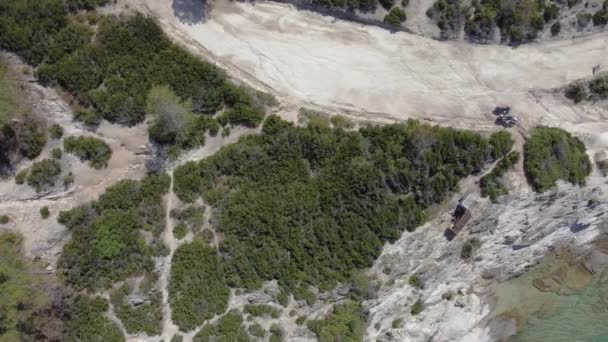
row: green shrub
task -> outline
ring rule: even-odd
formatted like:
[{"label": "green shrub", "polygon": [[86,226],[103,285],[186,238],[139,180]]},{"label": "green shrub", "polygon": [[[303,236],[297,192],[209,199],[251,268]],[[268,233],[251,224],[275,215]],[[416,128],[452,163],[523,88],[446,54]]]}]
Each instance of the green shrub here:
[{"label": "green shrub", "polygon": [[[61,293],[57,287],[48,276],[44,276],[40,269],[22,254],[22,240],[20,236],[10,232],[0,232],[0,294],[0,320],[1,324],[0,335],[0,341],[25,341],[60,340],[63,326],[60,321],[56,319],[52,295]],[[2,219],[6,216],[0,216],[0,224],[5,224]]]},{"label": "green shrub", "polygon": [[179,240],[183,239],[186,235],[188,231],[188,229],[185,224],[181,223],[179,224],[177,224],[173,229],[173,234],[175,238]]},{"label": "green shrub", "polygon": [[284,307],[287,307],[289,302],[289,298],[288,293],[284,290],[286,289],[281,288],[277,296],[277,300],[280,305]]},{"label": "green shrub", "polygon": [[535,39],[539,31],[543,30],[545,24],[557,18],[559,13],[559,7],[552,3],[546,4],[545,1],[529,0],[517,0],[513,1],[499,0],[481,0],[473,3],[474,12],[472,16],[468,17],[465,26],[465,30],[468,36],[474,39],[485,40],[493,39],[495,27],[500,30],[502,42],[514,44],[520,44]]},{"label": "green shrub", "polygon": [[391,326],[393,329],[397,329],[402,327],[403,325],[403,319],[401,318],[399,318],[392,321]]},{"label": "green shrub", "polygon": [[[65,281],[75,288],[102,289],[117,281],[123,280],[135,273],[153,270],[152,251],[155,242],[164,228],[164,213],[162,205],[162,195],[168,191],[170,179],[167,175],[150,174],[140,181],[124,180],[108,188],[95,202],[58,213],[58,222],[66,226],[71,231],[71,238],[64,247],[62,255],[58,263],[59,269]],[[153,238],[152,245],[147,245],[139,230],[151,231]]]},{"label": "green shrub", "polygon": [[50,128],[49,130],[49,134],[52,139],[60,139],[63,135],[63,127],[57,124],[53,124]]},{"label": "green shrub", "polygon": [[586,152],[585,146],[580,140],[564,130],[557,128],[539,126],[534,130],[524,146],[524,169],[529,182],[535,191],[539,192],[543,192],[553,187],[558,179],[564,180],[574,184],[584,184],[586,177],[591,173],[591,164]]},{"label": "green shrub", "polygon": [[511,135],[508,131],[502,130],[492,134],[489,139],[489,142],[492,148],[491,151],[491,155],[493,159],[499,159],[507,155],[512,148],[514,141]]},{"label": "green shrub", "polygon": [[303,288],[313,285],[323,290],[349,280],[353,272],[371,265],[380,252],[383,242],[398,239],[404,230],[412,230],[424,220],[423,209],[440,201],[457,188],[458,181],[471,173],[480,171],[485,162],[490,160],[488,140],[470,132],[428,126],[412,121],[405,124],[363,128],[358,131],[333,130],[316,126],[296,127],[271,117],[263,127],[263,134],[244,137],[201,162],[189,162],[174,171],[174,190],[180,199],[190,203],[200,196],[215,209],[211,221],[224,236],[219,246],[227,284],[235,287],[258,288],[264,280],[277,279],[282,287],[300,297]]},{"label": "green shrub", "polygon": [[178,334],[177,334],[172,337],[171,342],[182,342],[183,340],[183,336]]},{"label": "green shrub", "polygon": [[424,304],[422,300],[420,299],[418,299],[412,306],[412,307],[410,311],[411,315],[415,316],[421,313],[424,309]]},{"label": "green shrub", "polygon": [[304,286],[298,286],[294,291],[294,296],[295,300],[303,300],[305,301],[307,305],[313,305],[316,301],[316,295],[306,287]]},{"label": "green shrub", "polygon": [[334,128],[351,129],[355,126],[354,125],[350,120],[343,116],[339,115],[333,115],[335,116],[331,116],[330,121],[332,125]]},{"label": "green shrub", "polygon": [[27,184],[32,187],[37,191],[35,192],[41,192],[53,187],[58,179],[61,172],[61,165],[55,160],[48,159],[44,159],[44,160],[34,163],[30,169],[29,173],[27,177]]},{"label": "green shrub", "polygon": [[422,280],[417,274],[410,276],[409,281],[408,280],[409,285],[419,289],[423,289],[424,288],[424,284]]},{"label": "green shrub", "polygon": [[246,304],[243,311],[255,317],[268,316],[277,319],[280,315],[280,311],[276,308],[272,306],[265,304]]},{"label": "green shrub", "polygon": [[106,317],[105,314],[108,308],[108,303],[105,299],[98,297],[91,299],[83,295],[79,295],[71,306],[66,307],[67,315],[65,322],[65,334],[63,340],[68,342],[89,341],[121,342],[125,340],[119,328]]},{"label": "green shrub", "polygon": [[379,2],[382,7],[388,11],[394,6],[394,0],[379,0]]},{"label": "green shrub", "polygon": [[40,208],[40,214],[43,219],[44,219],[48,218],[50,214],[49,210],[47,206],[43,206],[45,207]]},{"label": "green shrub", "polygon": [[237,103],[234,107],[223,113],[217,118],[218,122],[222,125],[230,124],[233,125],[241,125],[247,127],[253,128],[258,126],[262,122],[264,118],[264,113],[262,109],[254,107],[250,104],[244,103]]},{"label": "green shrub", "polygon": [[348,301],[342,304],[334,304],[333,313],[323,320],[307,320],[307,327],[316,334],[319,341],[323,342],[346,341],[362,341],[365,330],[365,326],[361,304],[353,301]]},{"label": "green shrub", "polygon": [[227,126],[222,129],[221,136],[224,138],[230,136],[231,130],[229,126]]},{"label": "green shrub", "polygon": [[464,20],[464,12],[462,8],[462,4],[460,0],[438,0],[427,10],[426,15],[434,21],[435,21],[440,31],[441,37],[445,39],[448,38],[454,38],[460,33]]},{"label": "green shrub", "polygon": [[68,174],[63,177],[63,184],[65,188],[67,188],[72,185],[74,181],[74,177],[71,171]]},{"label": "green shrub", "polygon": [[592,17],[593,24],[596,26],[602,26],[608,24],[608,9],[604,8],[596,12]]},{"label": "green shrub", "polygon": [[592,21],[593,15],[590,13],[584,12],[580,12],[576,14],[577,24],[580,27],[585,27]]},{"label": "green shrub", "polygon": [[270,331],[271,335],[270,334],[269,342],[282,342],[283,340],[284,334],[283,330],[280,325],[279,325],[275,323],[270,327]]},{"label": "green shrub", "polygon": [[2,225],[8,224],[10,220],[8,216],[6,215],[0,215],[0,224],[4,224]]},{"label": "green shrub", "polygon": [[596,78],[589,82],[589,89],[592,94],[600,98],[607,98],[608,96],[608,76],[602,76]]},{"label": "green shrub", "polygon": [[556,36],[560,33],[561,29],[561,25],[559,21],[557,22],[555,22],[551,27],[551,32],[552,36]]},{"label": "green shrub", "polygon": [[207,323],[193,338],[193,342],[220,341],[242,342],[246,342],[250,341],[246,331],[242,328],[242,317],[238,311],[232,310],[223,316],[216,322],[212,324]]},{"label": "green shrub", "polygon": [[150,139],[161,144],[174,144],[178,135],[183,130],[188,120],[192,119],[186,104],[167,86],[153,86],[148,94],[146,104],[146,112],[152,116],[148,129]]},{"label": "green shrub", "polygon": [[588,97],[588,93],[586,88],[583,84],[579,83],[574,83],[570,85],[565,89],[565,96],[573,101],[575,102],[573,103],[578,103],[584,100]]},{"label": "green shrub", "polygon": [[22,155],[29,159],[34,159],[39,156],[46,143],[46,137],[41,124],[34,119],[26,115],[23,122],[17,130],[17,139],[19,146],[19,150]]},{"label": "green shrub", "polygon": [[204,215],[207,207],[201,206],[191,205],[184,208],[183,210],[173,209],[171,213],[171,217],[179,221],[179,224],[185,225],[186,231],[190,230],[194,232],[198,232],[202,226],[204,222]]},{"label": "green shrub", "polygon": [[519,160],[520,156],[520,152],[513,151],[499,161],[492,171],[480,179],[481,197],[489,197],[494,202],[500,196],[507,194],[508,190],[502,182],[502,178],[504,174],[515,166]]},{"label": "green shrub", "polygon": [[330,121],[327,116],[327,115],[321,112],[305,108],[299,108],[299,119],[300,123],[306,124],[307,126],[314,127],[321,129],[325,129],[330,127]]},{"label": "green shrub", "polygon": [[97,127],[101,123],[102,117],[98,113],[93,110],[89,109],[79,109],[74,111],[74,120],[84,123],[87,127],[93,128]]},{"label": "green shrub", "polygon": [[471,258],[479,247],[481,247],[481,242],[479,239],[475,238],[469,238],[463,245],[461,251],[461,258],[467,260]]},{"label": "green shrub", "polygon": [[397,26],[401,25],[402,23],[406,21],[407,17],[405,13],[402,9],[398,7],[393,7],[389,12],[384,18],[384,22],[387,24]]},{"label": "green shrub", "polygon": [[24,169],[16,174],[15,179],[15,183],[19,185],[24,184],[26,180],[29,173],[29,171],[28,169]]},{"label": "green shrub", "polygon": [[152,289],[142,294],[147,299],[145,303],[133,306],[128,302],[127,297],[133,290],[129,285],[125,284],[120,288],[113,291],[110,296],[116,315],[121,321],[128,334],[146,333],[149,337],[161,334],[162,314],[161,305],[162,299],[160,291]]},{"label": "green shrub", "polygon": [[64,148],[66,152],[76,155],[79,159],[88,161],[90,166],[99,169],[107,167],[108,162],[111,158],[112,152],[111,148],[102,140],[92,137],[87,137],[82,136],[78,137],[67,137],[64,141]]},{"label": "green shrub", "polygon": [[51,157],[54,159],[61,159],[62,155],[62,152],[60,148],[54,148],[51,152]]},{"label": "green shrub", "polygon": [[195,239],[192,243],[181,245],[173,255],[169,290],[173,321],[183,331],[190,331],[212,317],[225,311],[230,293],[229,288],[225,285],[221,268],[216,251],[206,245],[203,241]]},{"label": "green shrub", "polygon": [[263,327],[258,324],[259,323],[255,323],[251,325],[250,325],[248,329],[249,334],[255,337],[259,337],[261,338],[265,336],[266,332]]}]

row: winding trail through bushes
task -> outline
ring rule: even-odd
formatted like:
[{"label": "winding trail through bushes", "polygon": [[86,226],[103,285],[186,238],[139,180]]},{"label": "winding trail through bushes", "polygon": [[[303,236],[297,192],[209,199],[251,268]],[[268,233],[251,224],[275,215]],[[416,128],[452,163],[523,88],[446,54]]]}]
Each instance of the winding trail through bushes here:
[{"label": "winding trail through bushes", "polygon": [[174,178],[172,169],[168,173],[171,179],[170,188],[168,193],[166,196],[166,212],[165,219],[166,225],[162,237],[164,243],[169,248],[169,252],[167,256],[159,259],[159,272],[160,270],[159,284],[162,294],[162,312],[163,316],[162,325],[162,338],[167,341],[171,340],[173,336],[177,333],[179,329],[172,321],[172,312],[169,299],[169,287],[171,264],[172,258],[175,251],[179,245],[173,234],[173,230],[174,224],[170,214],[172,209],[174,208],[175,195],[173,191]]}]

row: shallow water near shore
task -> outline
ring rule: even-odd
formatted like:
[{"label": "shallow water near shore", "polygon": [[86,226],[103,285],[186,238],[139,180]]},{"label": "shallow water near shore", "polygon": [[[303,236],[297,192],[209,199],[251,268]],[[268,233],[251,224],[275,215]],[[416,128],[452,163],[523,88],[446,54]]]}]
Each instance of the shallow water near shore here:
[{"label": "shallow water near shore", "polygon": [[496,305],[492,316],[499,319],[510,319],[516,322],[518,332],[507,341],[514,342],[604,342],[608,341],[608,271],[605,267],[601,273],[593,275],[583,267],[581,263],[573,262],[567,254],[548,256],[540,265],[529,272],[517,278],[498,285],[496,291]]}]

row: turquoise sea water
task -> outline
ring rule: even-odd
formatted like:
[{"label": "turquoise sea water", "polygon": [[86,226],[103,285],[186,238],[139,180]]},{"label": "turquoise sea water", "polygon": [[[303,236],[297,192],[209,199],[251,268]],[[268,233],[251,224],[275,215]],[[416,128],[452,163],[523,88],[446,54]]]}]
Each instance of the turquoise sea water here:
[{"label": "turquoise sea water", "polygon": [[608,342],[608,267],[600,273],[593,275],[579,262],[572,259],[568,253],[559,253],[547,257],[536,267],[521,276],[499,284],[496,288],[496,299],[491,318],[514,320],[517,326],[518,333],[509,339],[509,342]]},{"label": "turquoise sea water", "polygon": [[595,276],[587,286],[568,295],[552,295],[552,304],[548,310],[532,313],[527,321],[526,325],[522,327],[517,335],[509,340],[515,342],[608,342],[608,278],[605,273],[600,276]]}]

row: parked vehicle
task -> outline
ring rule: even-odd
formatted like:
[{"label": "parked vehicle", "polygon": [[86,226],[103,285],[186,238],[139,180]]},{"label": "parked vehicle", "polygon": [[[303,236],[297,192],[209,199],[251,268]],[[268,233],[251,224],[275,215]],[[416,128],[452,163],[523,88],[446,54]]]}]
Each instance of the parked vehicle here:
[{"label": "parked vehicle", "polygon": [[498,115],[505,115],[510,113],[511,109],[509,106],[498,106],[493,110],[493,114]]},{"label": "parked vehicle", "polygon": [[518,120],[515,116],[511,115],[499,115],[497,119],[496,118],[496,123],[505,127],[511,127],[515,126],[516,123],[517,125]]}]

